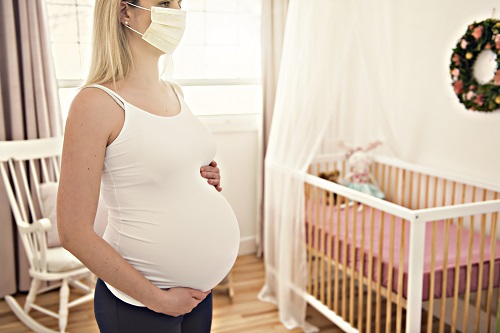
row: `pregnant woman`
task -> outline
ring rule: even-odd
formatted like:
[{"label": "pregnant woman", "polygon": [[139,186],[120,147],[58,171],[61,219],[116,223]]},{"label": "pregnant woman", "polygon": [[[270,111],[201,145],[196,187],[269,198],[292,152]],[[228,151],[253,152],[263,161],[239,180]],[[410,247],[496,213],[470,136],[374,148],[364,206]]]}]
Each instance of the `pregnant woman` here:
[{"label": "pregnant woman", "polygon": [[[220,282],[230,270],[236,258],[239,244],[239,228],[232,209],[221,194],[219,170],[213,159],[216,150],[214,137],[190,111],[178,85],[160,79],[159,56],[172,53],[182,37],[185,24],[185,12],[180,9],[180,0],[163,1],[149,0],[95,0],[92,61],[89,78],[72,103],[66,125],[58,198],[58,226],[62,244],[98,276],[94,305],[96,319],[101,332],[138,332],[201,333],[210,332],[212,317],[212,300],[210,290]],[[102,239],[94,232],[93,225],[100,189],[109,209],[108,224]]]}]

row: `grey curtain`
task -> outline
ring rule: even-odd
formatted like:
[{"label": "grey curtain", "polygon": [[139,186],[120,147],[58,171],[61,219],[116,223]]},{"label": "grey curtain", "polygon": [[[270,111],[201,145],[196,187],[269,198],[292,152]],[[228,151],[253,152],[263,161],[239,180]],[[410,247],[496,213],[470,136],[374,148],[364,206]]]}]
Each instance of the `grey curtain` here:
[{"label": "grey curtain", "polygon": [[[62,135],[62,120],[50,42],[48,18],[45,0],[0,0],[0,140],[18,140],[42,138]],[[0,184],[0,258],[0,297],[20,291],[28,290],[29,286],[28,264],[18,238],[3,184]]]},{"label": "grey curtain", "polygon": [[[262,76],[263,98],[263,161],[266,152],[273,112],[280,65],[282,48],[287,16],[289,0],[264,0],[262,3],[262,24],[261,44],[262,50]],[[258,250],[258,255],[261,256],[263,252],[262,242],[263,236],[262,232],[263,228],[263,208],[264,196],[262,191],[261,211],[261,221],[259,229]],[[265,174],[263,174],[263,183],[265,178]],[[262,166],[262,170],[266,169]]]}]

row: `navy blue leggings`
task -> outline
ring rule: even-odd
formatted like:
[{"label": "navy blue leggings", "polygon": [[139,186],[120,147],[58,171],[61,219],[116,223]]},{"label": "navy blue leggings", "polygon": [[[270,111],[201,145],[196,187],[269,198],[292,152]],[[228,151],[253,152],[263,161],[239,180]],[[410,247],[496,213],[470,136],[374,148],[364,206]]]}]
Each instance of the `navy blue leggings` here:
[{"label": "navy blue leggings", "polygon": [[212,315],[212,292],[189,313],[176,317],[163,314],[157,313],[145,307],[140,307],[128,304],[122,301],[112,294],[102,280],[98,279],[96,285],[94,303],[94,311],[97,323],[101,333],[135,333],[139,332],[158,333],[209,333],[211,329]]}]

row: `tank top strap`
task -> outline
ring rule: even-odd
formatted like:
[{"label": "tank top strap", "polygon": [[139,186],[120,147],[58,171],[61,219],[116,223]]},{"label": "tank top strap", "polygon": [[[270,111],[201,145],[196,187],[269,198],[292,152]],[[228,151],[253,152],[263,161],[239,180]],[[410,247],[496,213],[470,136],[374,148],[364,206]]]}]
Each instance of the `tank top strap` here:
[{"label": "tank top strap", "polygon": [[179,100],[182,98],[182,95],[179,88],[178,84],[172,81],[165,81],[172,89],[176,95]]},{"label": "tank top strap", "polygon": [[85,87],[86,88],[97,88],[102,90],[105,92],[116,101],[117,104],[125,110],[125,105],[126,103],[124,99],[115,92],[112,90],[108,88],[101,85],[96,84],[92,84]]}]

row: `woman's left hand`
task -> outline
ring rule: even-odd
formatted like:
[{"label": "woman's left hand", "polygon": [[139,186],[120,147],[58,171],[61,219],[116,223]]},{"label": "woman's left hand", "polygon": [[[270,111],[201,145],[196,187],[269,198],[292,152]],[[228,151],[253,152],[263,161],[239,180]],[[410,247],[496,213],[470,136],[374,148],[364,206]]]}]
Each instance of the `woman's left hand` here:
[{"label": "woman's left hand", "polygon": [[200,173],[202,177],[207,179],[209,184],[215,187],[215,189],[219,192],[223,191],[220,185],[220,171],[215,161],[212,161],[208,166],[204,166],[200,168]]}]

